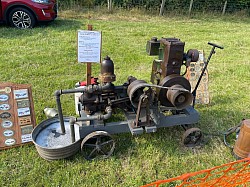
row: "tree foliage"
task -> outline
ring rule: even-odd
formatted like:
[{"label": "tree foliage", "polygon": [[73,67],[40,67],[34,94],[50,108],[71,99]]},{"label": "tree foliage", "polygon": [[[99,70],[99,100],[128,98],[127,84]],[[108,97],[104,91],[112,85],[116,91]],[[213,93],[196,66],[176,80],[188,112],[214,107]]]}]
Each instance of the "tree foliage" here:
[{"label": "tree foliage", "polygon": [[[161,6],[162,0],[112,0],[113,6],[120,8],[130,9],[133,8],[144,8],[148,10],[159,10],[160,6]],[[208,11],[216,11],[221,12],[225,4],[226,0],[193,0],[193,5],[192,10],[195,11],[199,11],[203,12]],[[249,13],[250,11],[250,0],[227,0],[226,12],[230,13],[239,11],[244,10],[248,10]],[[190,0],[166,0],[165,6],[165,10],[170,11],[179,11],[183,12],[188,11],[190,4]],[[59,0],[63,3],[69,3],[76,2],[72,4],[80,4],[80,5],[89,7],[90,6],[106,6],[108,1],[109,0]]]}]

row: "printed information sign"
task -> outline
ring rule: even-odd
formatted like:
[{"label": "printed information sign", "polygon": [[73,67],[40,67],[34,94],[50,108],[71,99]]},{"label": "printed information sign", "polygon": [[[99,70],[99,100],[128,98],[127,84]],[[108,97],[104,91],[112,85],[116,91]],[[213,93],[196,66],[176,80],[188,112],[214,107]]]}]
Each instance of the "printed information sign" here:
[{"label": "printed information sign", "polygon": [[79,30],[78,33],[78,62],[83,63],[89,62],[92,63],[100,63],[101,55],[101,32],[97,31],[81,30]]}]

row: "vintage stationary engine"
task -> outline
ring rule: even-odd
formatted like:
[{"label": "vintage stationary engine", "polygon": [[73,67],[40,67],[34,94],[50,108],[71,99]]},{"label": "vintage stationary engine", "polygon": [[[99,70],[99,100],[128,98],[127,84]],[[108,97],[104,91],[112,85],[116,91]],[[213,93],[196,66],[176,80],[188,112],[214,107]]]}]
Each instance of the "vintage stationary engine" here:
[{"label": "vintage stationary engine", "polygon": [[[79,98],[79,102],[78,104],[79,112],[83,109],[85,113],[91,114],[91,113],[104,110],[109,103],[111,103],[117,107],[127,108],[136,107],[137,109],[139,102],[139,98],[143,93],[145,88],[148,89],[147,93],[151,103],[159,101],[161,106],[169,107],[172,109],[180,110],[192,104],[193,96],[190,92],[191,90],[191,86],[189,82],[185,77],[181,75],[181,65],[187,67],[191,61],[194,62],[198,60],[199,54],[198,50],[193,49],[188,51],[187,53],[184,53],[184,47],[185,43],[176,38],[162,38],[161,40],[157,40],[157,38],[152,38],[147,44],[147,51],[149,55],[159,55],[159,59],[153,61],[151,76],[151,82],[154,83],[150,85],[143,80],[138,80],[134,77],[130,76],[124,84],[120,86],[114,86],[113,83],[116,79],[114,72],[114,65],[112,60],[107,56],[101,63],[101,73],[99,77],[100,83],[98,83],[96,77],[92,85],[85,88],[87,89]],[[132,106],[129,106],[128,101],[128,96]]]},{"label": "vintage stationary engine", "polygon": [[[183,76],[186,72],[186,69],[191,62],[196,62],[200,56],[198,50],[194,49],[188,50],[185,54],[184,49],[185,43],[176,38],[164,38],[158,39],[154,37],[147,44],[147,53],[152,56],[158,56],[158,59],[154,60],[152,66],[151,79],[151,83],[148,83],[144,80],[139,80],[131,75],[122,85],[114,85],[116,78],[114,71],[114,64],[110,57],[105,57],[101,64],[101,69],[99,78],[92,78],[91,83],[87,85],[86,82],[79,82],[74,89],[58,90],[55,93],[58,112],[58,116],[51,120],[53,123],[60,122],[60,132],[54,129],[52,131],[55,135],[55,139],[68,133],[65,127],[69,122],[72,146],[76,152],[80,140],[82,153],[86,159],[92,159],[97,156],[101,156],[105,158],[111,155],[114,150],[115,143],[111,135],[130,131],[132,135],[152,132],[156,132],[158,128],[180,125],[185,129],[182,139],[182,143],[186,146],[195,146],[201,140],[202,136],[201,130],[197,128],[188,128],[188,124],[194,124],[198,122],[199,116],[198,112],[194,109],[196,90],[206,69],[211,56],[215,53],[215,48],[224,48],[209,42],[213,47],[202,71],[196,86],[192,92],[190,82]],[[71,94],[74,93],[75,97],[77,113],[81,117],[67,119],[63,114],[60,97],[64,94]],[[57,152],[56,156],[48,157],[46,152],[42,157],[46,159],[53,159],[64,158],[73,154],[67,145],[64,150]],[[107,122],[114,112],[119,107],[124,113],[125,120],[116,122]],[[43,147],[41,152],[45,151]],[[79,126],[76,129],[75,125]]]},{"label": "vintage stationary engine", "polygon": [[[183,76],[186,71],[181,74],[181,68],[184,64],[185,68],[187,68],[191,61],[195,62],[199,59],[199,54],[198,50],[194,49],[190,50],[186,53],[184,53],[184,47],[185,43],[176,38],[163,38],[158,40],[154,36],[147,44],[147,51],[149,55],[159,55],[159,59],[153,61],[151,77],[151,82],[154,84],[159,85],[156,90],[158,99],[161,105],[168,107],[174,107],[177,109],[182,109],[186,107],[192,103],[193,97],[191,93],[191,86],[188,80]],[[166,86],[170,89],[165,89]]]}]

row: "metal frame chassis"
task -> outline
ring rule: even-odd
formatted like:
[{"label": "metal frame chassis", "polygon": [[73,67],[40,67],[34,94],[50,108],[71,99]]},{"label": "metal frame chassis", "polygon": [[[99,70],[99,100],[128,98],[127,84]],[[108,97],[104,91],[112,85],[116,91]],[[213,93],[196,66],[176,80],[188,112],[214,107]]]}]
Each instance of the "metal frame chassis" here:
[{"label": "metal frame chassis", "polygon": [[168,116],[165,116],[162,111],[158,111],[157,109],[151,109],[150,112],[150,116],[152,120],[152,122],[150,126],[145,126],[141,127],[133,128],[133,125],[136,114],[135,112],[128,112],[124,111],[124,114],[127,119],[126,121],[112,122],[106,123],[105,124],[103,120],[95,120],[84,122],[78,121],[76,117],[76,122],[79,123],[80,127],[79,128],[80,138],[83,138],[92,132],[97,131],[105,131],[109,133],[110,134],[117,134],[122,133],[131,132],[132,135],[142,134],[144,132],[148,133],[155,132],[156,132],[157,128],[174,126],[181,125],[185,125],[194,124],[198,122],[199,118],[199,113],[191,106],[188,107],[182,110],[182,113]]}]

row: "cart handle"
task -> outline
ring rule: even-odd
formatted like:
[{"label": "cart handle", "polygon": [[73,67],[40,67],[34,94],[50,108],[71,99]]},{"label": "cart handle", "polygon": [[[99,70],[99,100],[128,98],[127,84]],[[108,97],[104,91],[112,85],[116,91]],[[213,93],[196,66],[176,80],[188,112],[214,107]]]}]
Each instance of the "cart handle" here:
[{"label": "cart handle", "polygon": [[209,42],[208,43],[208,44],[214,47],[221,48],[219,49],[224,49],[224,47],[222,46],[220,46],[216,44]]}]

